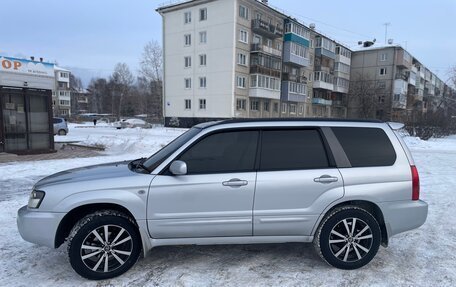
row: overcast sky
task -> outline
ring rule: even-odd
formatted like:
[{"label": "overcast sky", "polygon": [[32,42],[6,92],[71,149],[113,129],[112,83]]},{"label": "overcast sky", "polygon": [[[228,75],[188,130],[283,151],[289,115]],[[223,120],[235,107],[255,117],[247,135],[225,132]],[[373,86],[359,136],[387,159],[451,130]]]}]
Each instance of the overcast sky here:
[{"label": "overcast sky", "polygon": [[[161,16],[154,10],[163,2],[155,0],[79,0],[75,1],[51,0],[1,0],[0,35],[0,55],[24,57],[33,56],[42,57],[52,62],[56,61],[62,66],[74,68],[76,74],[80,73],[86,79],[88,75],[101,76],[111,73],[116,62],[126,62],[136,73],[143,46],[149,41],[155,39],[161,42]],[[388,38],[405,47],[423,63],[445,80],[448,67],[456,64],[456,0],[429,1],[425,0],[404,1],[396,0],[375,0],[363,1],[355,0],[333,1],[289,1],[269,0],[271,5],[279,7],[308,24],[315,23],[318,30],[344,43],[352,48],[356,48],[357,41],[377,39],[378,46],[384,44],[385,34],[385,23],[392,23],[388,28]]]}]

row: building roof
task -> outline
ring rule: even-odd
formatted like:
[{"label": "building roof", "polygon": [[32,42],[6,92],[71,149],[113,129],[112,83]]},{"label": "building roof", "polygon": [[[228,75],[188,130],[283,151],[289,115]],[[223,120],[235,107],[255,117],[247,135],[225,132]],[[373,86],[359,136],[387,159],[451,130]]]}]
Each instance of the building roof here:
[{"label": "building roof", "polygon": [[57,71],[60,71],[71,72],[71,71],[60,67],[56,65],[54,65],[54,69]]}]

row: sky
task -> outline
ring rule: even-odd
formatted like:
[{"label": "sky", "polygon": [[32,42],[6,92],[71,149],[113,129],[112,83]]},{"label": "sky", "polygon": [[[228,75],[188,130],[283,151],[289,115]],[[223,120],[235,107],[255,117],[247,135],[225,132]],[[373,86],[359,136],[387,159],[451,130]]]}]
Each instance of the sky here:
[{"label": "sky", "polygon": [[[156,40],[161,43],[162,35],[161,16],[154,10],[162,4],[164,0],[39,0],[1,0],[0,35],[0,55],[16,57],[42,57],[49,62],[56,62],[61,66],[69,68],[87,84],[90,77],[109,76],[117,62],[126,62],[133,72],[137,72],[143,47],[148,41]],[[343,43],[351,48],[357,48],[357,41],[377,39],[376,45],[383,45],[385,41],[385,23],[389,23],[387,37],[404,47],[435,73],[445,81],[448,77],[448,68],[456,64],[456,0],[430,0],[376,0],[362,1],[358,0],[326,1],[269,0],[270,5],[284,10],[289,14],[301,20],[306,24],[315,23],[317,30]]]}]

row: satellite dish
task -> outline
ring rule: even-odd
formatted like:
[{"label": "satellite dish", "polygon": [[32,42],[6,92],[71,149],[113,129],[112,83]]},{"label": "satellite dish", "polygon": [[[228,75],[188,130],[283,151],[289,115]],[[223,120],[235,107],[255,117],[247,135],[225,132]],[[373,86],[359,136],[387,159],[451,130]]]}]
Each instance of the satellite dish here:
[{"label": "satellite dish", "polygon": [[310,23],[310,26],[309,24],[310,29],[314,30],[316,26],[315,23]]},{"label": "satellite dish", "polygon": [[393,44],[393,39],[388,39],[388,44],[391,45]]},{"label": "satellite dish", "polygon": [[358,45],[362,45],[364,43],[362,41],[358,41]]},{"label": "satellite dish", "polygon": [[376,41],[375,37],[373,40],[374,44]]}]

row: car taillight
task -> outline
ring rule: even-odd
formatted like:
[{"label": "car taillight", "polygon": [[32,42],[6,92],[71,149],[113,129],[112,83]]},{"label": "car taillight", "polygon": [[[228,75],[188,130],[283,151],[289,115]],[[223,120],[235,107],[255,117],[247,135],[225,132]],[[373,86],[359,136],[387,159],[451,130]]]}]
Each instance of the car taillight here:
[{"label": "car taillight", "polygon": [[419,200],[420,189],[419,178],[418,170],[417,170],[416,166],[412,165],[411,167],[412,177],[412,200]]}]

